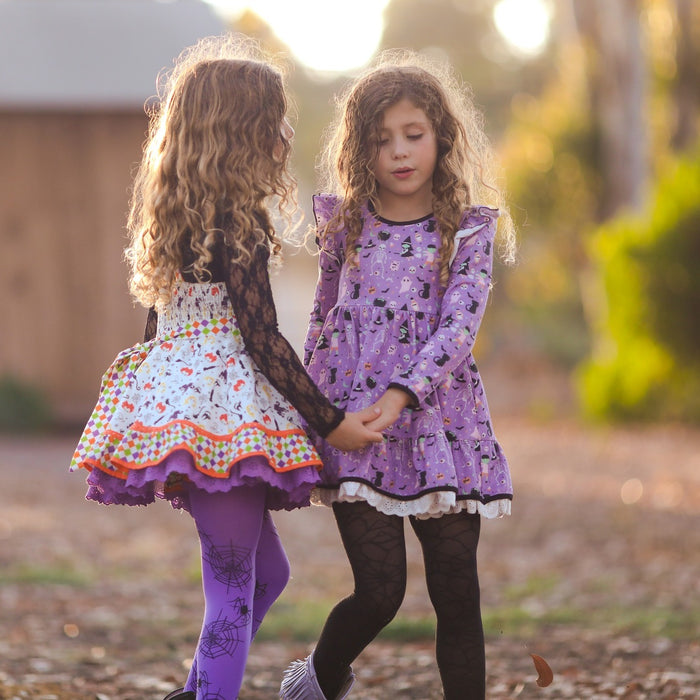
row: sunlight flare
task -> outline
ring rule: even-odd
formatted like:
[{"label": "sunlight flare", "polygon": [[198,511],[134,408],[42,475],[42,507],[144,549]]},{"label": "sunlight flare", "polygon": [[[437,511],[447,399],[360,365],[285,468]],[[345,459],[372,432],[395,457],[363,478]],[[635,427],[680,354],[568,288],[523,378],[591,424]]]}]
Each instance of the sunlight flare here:
[{"label": "sunlight flare", "polygon": [[535,55],[542,51],[548,40],[551,18],[549,6],[545,0],[500,0],[494,7],[493,16],[496,27],[501,34],[516,52],[526,55]]},{"label": "sunlight flare", "polygon": [[301,0],[291,3],[285,0],[206,0],[224,16],[234,21],[248,8],[268,24],[279,39],[286,44],[297,59],[310,69],[320,72],[339,73],[351,71],[364,65],[371,59],[381,40],[383,29],[383,12],[389,0],[355,0],[351,3],[329,3],[324,0]]}]

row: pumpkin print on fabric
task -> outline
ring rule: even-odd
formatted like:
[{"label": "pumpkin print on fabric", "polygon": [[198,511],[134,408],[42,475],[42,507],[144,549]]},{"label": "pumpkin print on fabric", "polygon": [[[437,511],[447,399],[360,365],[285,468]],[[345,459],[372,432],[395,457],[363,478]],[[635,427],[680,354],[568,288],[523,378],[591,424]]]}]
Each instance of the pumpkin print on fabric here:
[{"label": "pumpkin print on fabric", "polygon": [[[486,396],[471,350],[484,312],[491,280],[493,240],[498,212],[486,207],[472,207],[464,213],[446,288],[439,283],[439,233],[434,217],[403,223],[385,221],[364,209],[364,225],[358,244],[357,265],[345,265],[343,233],[322,241],[319,259],[320,272],[304,356],[310,375],[335,405],[353,412],[373,404],[392,383],[405,388],[418,399],[418,407],[404,410],[397,423],[385,432],[385,441],[348,454],[335,449],[321,441],[316,442],[323,459],[322,482],[311,498],[326,505],[338,500],[365,500],[384,513],[428,517],[466,510],[492,517],[509,514],[513,488],[507,461],[493,432]],[[328,222],[341,201],[333,195],[317,195],[313,201],[318,231]]]}]

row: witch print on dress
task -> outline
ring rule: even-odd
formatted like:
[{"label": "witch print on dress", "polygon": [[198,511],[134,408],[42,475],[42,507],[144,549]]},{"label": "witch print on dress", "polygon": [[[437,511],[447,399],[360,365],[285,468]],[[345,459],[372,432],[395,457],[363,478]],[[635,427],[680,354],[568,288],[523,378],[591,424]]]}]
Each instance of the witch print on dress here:
[{"label": "witch print on dress", "polygon": [[[343,246],[341,234],[327,241],[320,252],[320,274],[305,352],[309,373],[334,404],[351,411],[371,405],[393,381],[420,398],[418,407],[404,409],[397,423],[385,431],[386,445],[372,445],[350,454],[336,450],[319,440],[316,444],[323,460],[322,483],[311,493],[313,502],[325,504],[360,496],[382,512],[419,516],[456,512],[464,509],[492,517],[509,513],[513,489],[506,459],[490,428],[489,410],[477,368],[470,349],[483,315],[491,281],[492,247],[498,212],[486,207],[472,207],[463,213],[448,287],[441,286],[437,258],[441,240],[433,216],[404,224],[382,220],[365,207],[359,243],[366,253],[358,266],[341,265]],[[319,230],[331,219],[341,201],[333,195],[316,195],[313,208]],[[380,240],[382,245],[367,248],[366,242]]]}]

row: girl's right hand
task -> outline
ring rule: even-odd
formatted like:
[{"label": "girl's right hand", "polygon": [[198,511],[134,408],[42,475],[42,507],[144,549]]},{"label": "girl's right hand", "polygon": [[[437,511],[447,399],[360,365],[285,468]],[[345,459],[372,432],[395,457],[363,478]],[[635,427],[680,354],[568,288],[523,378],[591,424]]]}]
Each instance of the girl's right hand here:
[{"label": "girl's right hand", "polygon": [[382,410],[376,407],[369,407],[357,412],[347,412],[342,422],[332,431],[324,439],[335,448],[345,451],[360,449],[374,442],[383,442],[382,433],[368,429],[365,424],[378,418]]}]

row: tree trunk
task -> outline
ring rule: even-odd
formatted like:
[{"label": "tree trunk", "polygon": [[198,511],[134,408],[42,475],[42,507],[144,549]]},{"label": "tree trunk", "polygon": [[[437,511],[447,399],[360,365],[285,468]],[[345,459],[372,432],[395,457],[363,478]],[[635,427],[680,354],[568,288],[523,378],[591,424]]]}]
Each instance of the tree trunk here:
[{"label": "tree trunk", "polygon": [[608,219],[624,208],[641,211],[646,199],[648,179],[648,134],[646,118],[646,71],[641,39],[640,18],[641,0],[574,0],[575,17],[583,40],[588,46],[589,89],[594,117],[599,131],[600,157],[604,187],[599,213],[601,220]]},{"label": "tree trunk", "polygon": [[700,97],[700,51],[698,46],[700,31],[700,7],[696,0],[676,0],[678,36],[676,53],[677,59],[677,77],[675,89],[676,122],[671,144],[675,151],[687,151],[695,145],[697,137],[698,104]]}]

